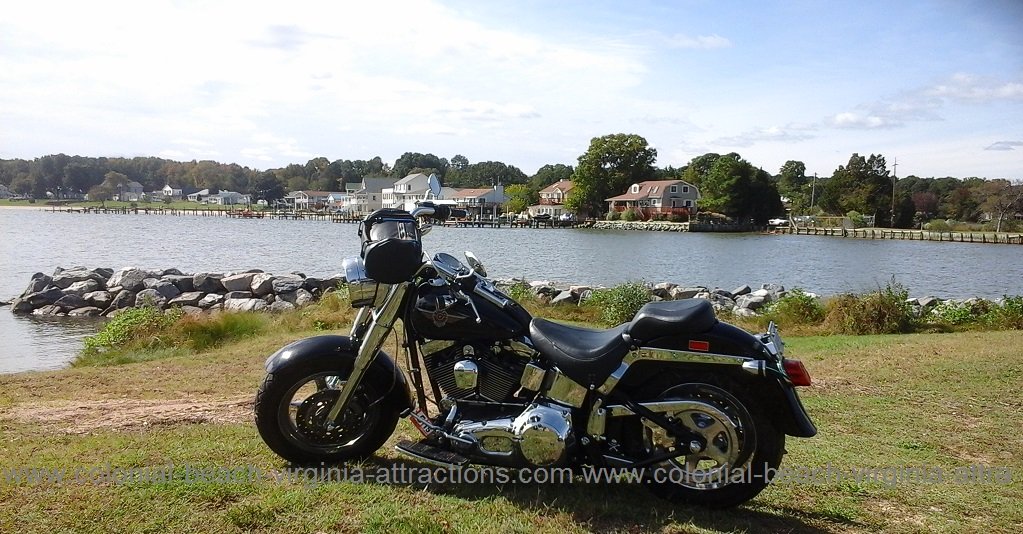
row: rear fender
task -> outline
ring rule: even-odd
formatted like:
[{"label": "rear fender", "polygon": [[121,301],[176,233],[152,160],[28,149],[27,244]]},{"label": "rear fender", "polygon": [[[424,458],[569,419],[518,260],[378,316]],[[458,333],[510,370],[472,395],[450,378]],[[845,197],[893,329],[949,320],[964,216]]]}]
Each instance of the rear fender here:
[{"label": "rear fender", "polygon": [[[351,368],[359,350],[347,336],[331,335],[322,335],[298,340],[283,347],[266,359],[265,366],[267,373],[273,373],[290,366],[300,367],[312,360],[326,357],[335,358],[339,365],[338,370],[345,371]],[[389,399],[403,410],[414,406],[406,377],[390,356],[382,351],[378,351],[367,372],[367,376],[387,378],[394,384],[388,395]]]}]

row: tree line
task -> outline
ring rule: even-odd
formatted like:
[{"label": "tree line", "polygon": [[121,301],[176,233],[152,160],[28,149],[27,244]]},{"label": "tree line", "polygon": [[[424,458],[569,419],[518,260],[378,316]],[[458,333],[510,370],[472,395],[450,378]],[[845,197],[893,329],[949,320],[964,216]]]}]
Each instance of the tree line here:
[{"label": "tree line", "polygon": [[141,183],[146,191],[162,189],[165,185],[235,191],[252,195],[255,200],[273,201],[294,190],[336,191],[371,177],[400,178],[412,173],[437,174],[445,186],[459,188],[504,185],[508,200],[504,209],[517,213],[538,202],[540,190],[560,180],[573,180],[576,185],[566,202],[570,210],[585,216],[602,217],[607,210],[605,199],[621,194],[633,183],[651,180],[682,179],[700,188],[699,211],[719,213],[736,220],[765,224],[771,218],[791,215],[872,215],[876,225],[910,229],[936,218],[975,223],[988,216],[999,225],[1013,222],[1015,214],[1023,209],[1023,184],[1002,179],[893,177],[882,154],[852,155],[845,165],[839,165],[830,177],[807,176],[804,162],[790,159],[773,175],[735,153],[699,155],[682,167],[656,167],[657,151],[640,135],[619,133],[593,138],[586,152],[578,157],[577,165],[547,164],[530,177],[515,166],[496,161],[471,162],[460,154],[449,159],[428,153],[406,152],[390,166],[378,156],[365,160],[314,158],[305,163],[264,170],[206,160],[182,162],[153,157],[116,158],[49,155],[30,160],[18,159],[0,160],[0,182],[13,192],[37,198],[62,197],[101,191],[132,180]]}]

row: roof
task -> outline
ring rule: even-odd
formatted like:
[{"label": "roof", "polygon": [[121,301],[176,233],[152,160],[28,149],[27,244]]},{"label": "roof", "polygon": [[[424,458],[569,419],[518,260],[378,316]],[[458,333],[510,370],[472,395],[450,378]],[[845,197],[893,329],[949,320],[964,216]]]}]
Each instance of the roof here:
[{"label": "roof", "polygon": [[420,177],[424,179],[428,179],[428,176],[422,173],[417,173],[415,174],[411,174],[401,179],[396,181],[395,184],[405,184],[410,182]]},{"label": "roof", "polygon": [[481,197],[495,190],[492,188],[466,188],[462,189],[457,189],[452,197],[459,198],[466,198]]},{"label": "roof", "polygon": [[662,180],[660,181],[647,181],[636,184],[640,186],[638,193],[632,193],[632,186],[623,194],[618,196],[605,199],[605,201],[619,201],[636,200],[652,198],[661,198],[664,189],[672,185],[692,185],[680,180]]},{"label": "roof", "polygon": [[570,180],[560,180],[552,184],[539,191],[540,194],[549,193],[553,193],[557,191],[567,192],[574,188],[575,186],[574,182]]}]

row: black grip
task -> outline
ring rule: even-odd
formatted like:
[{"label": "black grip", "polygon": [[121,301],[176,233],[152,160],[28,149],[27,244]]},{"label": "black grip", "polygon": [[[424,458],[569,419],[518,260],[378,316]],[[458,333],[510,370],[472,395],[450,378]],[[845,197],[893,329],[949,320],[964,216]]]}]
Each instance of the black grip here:
[{"label": "black grip", "polygon": [[468,212],[463,209],[459,209],[451,208],[449,217],[456,218],[465,218],[468,216]]},{"label": "black grip", "polygon": [[444,220],[448,219],[451,215],[451,210],[448,206],[444,205],[434,205],[434,213],[432,216],[432,218],[440,220]]}]

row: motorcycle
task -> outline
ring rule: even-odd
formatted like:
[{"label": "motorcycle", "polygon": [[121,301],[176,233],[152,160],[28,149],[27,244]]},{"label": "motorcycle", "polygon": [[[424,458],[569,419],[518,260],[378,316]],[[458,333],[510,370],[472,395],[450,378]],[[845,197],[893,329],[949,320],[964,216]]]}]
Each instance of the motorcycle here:
[{"label": "motorcycle", "polygon": [[[608,329],[584,328],[532,317],[521,305],[493,284],[480,260],[466,251],[466,263],[444,252],[425,260],[421,237],[430,231],[430,222],[466,216],[461,210],[425,202],[410,212],[385,209],[369,214],[361,224],[362,254],[342,261],[351,305],[358,310],[349,336],[323,335],[295,341],[269,356],[255,402],[256,425],[264,442],[281,457],[298,465],[322,465],[369,457],[389,439],[400,418],[407,418],[424,436],[419,442],[400,440],[395,449],[422,462],[460,468],[471,463],[508,468],[642,469],[645,485],[664,498],[711,507],[730,507],[750,500],[766,487],[781,464],[786,436],[813,437],[817,431],[794,388],[810,385],[810,376],[800,361],[784,357],[782,339],[773,323],[758,336],[718,320],[708,300],[694,299],[646,303],[630,322]],[[380,349],[400,319],[405,333],[406,369]]]}]

